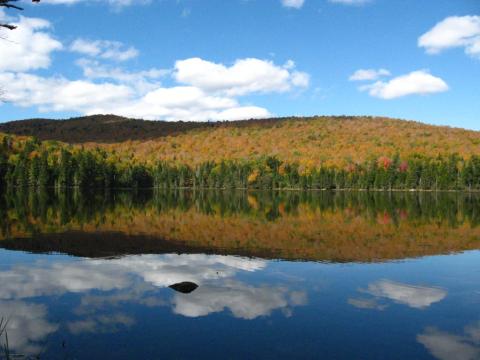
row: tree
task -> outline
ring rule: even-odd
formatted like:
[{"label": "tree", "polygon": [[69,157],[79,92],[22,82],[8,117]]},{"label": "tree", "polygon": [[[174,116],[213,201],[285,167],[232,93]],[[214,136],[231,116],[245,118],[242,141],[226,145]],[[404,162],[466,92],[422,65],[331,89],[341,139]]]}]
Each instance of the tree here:
[{"label": "tree", "polygon": [[48,160],[48,152],[44,151],[41,156],[39,166],[38,185],[41,187],[46,187],[49,183],[50,178]]},{"label": "tree", "polygon": [[[23,10],[24,9],[14,4],[15,3],[19,1],[17,0],[0,0],[0,7],[3,7],[9,9]],[[16,26],[11,24],[5,23],[0,23],[0,27],[3,28],[10,29],[8,30],[13,30],[17,28]],[[40,0],[32,0],[32,2],[36,3],[40,2]]]}]

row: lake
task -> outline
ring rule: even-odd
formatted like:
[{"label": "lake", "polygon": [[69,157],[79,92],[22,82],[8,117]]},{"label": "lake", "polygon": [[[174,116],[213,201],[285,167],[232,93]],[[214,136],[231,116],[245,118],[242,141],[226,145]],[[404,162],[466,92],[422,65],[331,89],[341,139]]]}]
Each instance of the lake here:
[{"label": "lake", "polygon": [[3,197],[0,210],[0,317],[6,326],[0,341],[4,346],[7,333],[9,351],[24,358],[57,359],[110,358],[114,359],[205,358],[249,359],[258,358],[387,359],[480,359],[480,195],[457,193],[278,192],[206,191],[128,191],[87,195],[74,192],[19,192]]}]

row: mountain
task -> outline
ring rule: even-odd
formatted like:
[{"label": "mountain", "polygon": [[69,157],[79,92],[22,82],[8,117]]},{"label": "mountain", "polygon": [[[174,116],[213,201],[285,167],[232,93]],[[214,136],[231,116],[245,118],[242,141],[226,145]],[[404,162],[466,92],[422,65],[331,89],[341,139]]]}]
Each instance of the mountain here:
[{"label": "mountain", "polygon": [[211,160],[229,159],[236,160],[254,160],[264,156],[276,156],[283,161],[303,163],[307,166],[330,165],[342,165],[350,163],[360,163],[369,159],[391,157],[398,153],[404,158],[417,154],[432,157],[456,153],[465,158],[480,154],[480,132],[462,129],[429,125],[417,122],[378,117],[327,116],[303,118],[277,118],[214,123],[149,121],[129,119],[111,115],[95,115],[64,120],[31,119],[0,124],[0,132],[21,135],[35,136],[42,140],[55,140],[75,144],[81,144],[86,148],[101,147],[127,157],[140,161],[153,162],[159,159],[192,165]]},{"label": "mountain", "polygon": [[197,128],[208,128],[211,123],[186,122],[148,121],[144,120],[130,119],[113,115],[91,115],[93,116],[78,117],[65,120],[36,119],[18,120],[0,124],[0,132],[18,135],[34,136],[41,140],[56,140],[71,143],[97,142],[106,143],[118,142],[130,140],[142,140],[153,139],[159,137],[176,134]]}]

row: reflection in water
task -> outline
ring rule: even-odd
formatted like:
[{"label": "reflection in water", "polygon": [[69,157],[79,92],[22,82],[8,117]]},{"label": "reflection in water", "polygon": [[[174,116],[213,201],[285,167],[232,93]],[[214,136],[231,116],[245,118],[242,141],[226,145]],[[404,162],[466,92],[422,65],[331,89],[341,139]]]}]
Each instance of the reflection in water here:
[{"label": "reflection in water", "polygon": [[[275,310],[280,310],[286,315],[290,315],[294,306],[306,305],[306,293],[281,286],[260,284],[253,286],[235,279],[239,272],[249,273],[264,269],[266,261],[227,256],[189,255],[162,255],[129,256],[124,258],[49,262],[39,261],[29,265],[18,265],[0,272],[0,316],[9,319],[8,334],[11,347],[20,353],[35,354],[42,350],[38,343],[44,341],[48,335],[58,330],[59,326],[48,321],[46,306],[27,302],[43,297],[56,297],[76,293],[81,299],[70,315],[74,319],[67,322],[64,326],[73,335],[84,333],[112,333],[133,326],[135,318],[115,309],[129,303],[149,307],[171,307],[174,313],[188,317],[197,317],[227,310],[236,318],[249,320],[268,315]],[[200,283],[199,289],[191,294],[157,292],[173,283],[194,283]]]},{"label": "reflection in water", "polygon": [[426,347],[431,354],[436,358],[442,360],[474,360],[480,358],[480,323],[479,323],[466,327],[463,335],[457,335],[442,331],[441,331],[434,327],[426,328],[424,332],[417,336],[417,340]]},{"label": "reflection in water", "polygon": [[[41,353],[44,358],[224,358],[227,353],[242,358],[318,358],[318,353],[327,358],[349,359],[354,358],[476,359],[480,357],[480,324],[465,325],[478,317],[478,293],[479,251],[466,251],[480,249],[479,196],[462,194],[361,193],[187,192],[115,193],[80,197],[75,193],[7,195],[0,205],[0,316],[9,319],[8,330],[10,346],[16,353],[36,355]],[[464,252],[447,256],[421,256]],[[47,253],[68,253],[77,257]],[[405,261],[386,261],[416,257]]]},{"label": "reflection in water", "polygon": [[7,195],[0,209],[0,246],[9,249],[43,252],[61,252],[79,256],[102,257],[126,254],[183,252],[216,253],[299,260],[324,260],[336,262],[360,261],[367,262],[449,253],[480,248],[480,197],[474,194],[444,193],[286,192],[198,192],[178,191],[172,192],[111,193],[87,197],[72,193],[43,194],[38,193]]},{"label": "reflection in water", "polygon": [[241,282],[231,280],[225,281],[218,285],[209,285],[203,286],[194,293],[189,296],[179,294],[173,299],[174,309],[175,313],[190,317],[206,316],[212,313],[220,312],[226,309],[230,310],[234,317],[249,320],[254,319],[260,316],[268,316],[273,310],[280,309],[288,316],[291,312],[291,307],[306,304],[306,296],[304,292],[292,292],[285,288],[268,286],[255,287],[247,285]]},{"label": "reflection in water", "polygon": [[406,305],[413,308],[422,309],[426,308],[433,304],[442,300],[447,296],[447,291],[442,289],[430,287],[409,285],[387,280],[382,280],[369,284],[367,289],[360,291],[375,297],[372,299],[349,299],[350,304],[360,308],[370,308],[382,310],[387,306],[378,303],[378,300],[383,298],[388,299],[396,303]]},{"label": "reflection in water", "polygon": [[146,283],[159,287],[167,287],[171,284],[184,280],[202,284],[209,280],[214,280],[233,277],[238,270],[251,271],[260,270],[266,266],[265,261],[225,256],[189,255],[179,255],[172,254],[163,256],[150,255],[140,256],[133,256],[117,259],[105,259],[76,262],[65,262],[39,263],[26,265],[18,265],[7,271],[0,271],[0,299],[22,299],[40,296],[59,295],[68,292],[79,293],[92,290],[107,291],[126,288],[132,285],[137,277],[141,279]]},{"label": "reflection in water", "polygon": [[76,335],[83,333],[111,333],[116,332],[120,330],[125,327],[129,327],[135,324],[135,320],[127,315],[120,313],[116,313],[108,316],[102,315],[95,317],[88,317],[84,319],[70,322],[67,325],[68,330],[73,334]]},{"label": "reflection in water", "polygon": [[194,283],[190,282],[180,282],[182,283],[177,283],[169,286],[169,288],[170,288],[176,291],[184,294],[188,294],[194,291],[198,288],[198,285]]},{"label": "reflection in water", "polygon": [[[47,308],[43,305],[31,304],[21,301],[0,301],[0,315],[4,317],[8,322],[7,326],[9,347],[18,353],[23,354],[37,354],[41,352],[42,348],[41,344],[48,335],[58,330],[58,325],[50,323],[47,319]],[[0,350],[3,354],[3,349]]]}]

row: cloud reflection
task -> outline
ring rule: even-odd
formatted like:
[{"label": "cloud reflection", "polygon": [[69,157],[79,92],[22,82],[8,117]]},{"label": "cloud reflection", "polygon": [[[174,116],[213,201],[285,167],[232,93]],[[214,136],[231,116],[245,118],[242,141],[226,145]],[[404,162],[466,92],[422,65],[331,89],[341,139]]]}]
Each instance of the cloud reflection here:
[{"label": "cloud reflection", "polygon": [[433,327],[426,328],[425,331],[417,336],[417,341],[426,347],[433,357],[442,360],[449,360],[453,359],[458,360],[471,360],[480,359],[480,322],[474,325],[465,327],[463,335],[457,335],[442,331]]},{"label": "cloud reflection", "polygon": [[218,285],[208,285],[201,287],[191,294],[176,294],[173,300],[174,312],[189,317],[198,317],[208,315],[212,313],[221,312],[227,309],[232,313],[234,317],[238,318],[251,320],[261,316],[269,316],[274,309],[282,309],[288,314],[292,306],[303,305],[306,303],[306,294],[302,292],[289,292],[286,288],[267,286],[253,287],[237,281],[230,280]]},{"label": "cloud reflection", "polygon": [[0,301],[0,316],[3,316],[8,322],[7,327],[9,347],[20,354],[37,354],[41,352],[42,348],[40,344],[48,335],[54,332],[58,329],[58,325],[50,323],[47,319],[47,310],[44,305],[30,304],[20,301]]},{"label": "cloud reflection", "polygon": [[[28,265],[17,265],[0,272],[0,316],[9,318],[9,335],[11,347],[17,351],[33,354],[40,349],[40,345],[50,333],[57,331],[60,325],[51,324],[46,320],[48,314],[46,305],[29,304],[25,301],[46,297],[55,297],[67,294],[77,294],[80,300],[64,326],[73,335],[84,333],[108,333],[117,331],[135,324],[135,319],[121,310],[126,303],[154,307],[171,307],[175,314],[190,317],[197,317],[228,310],[234,317],[248,320],[270,315],[276,309],[289,317],[293,307],[307,304],[306,292],[290,290],[283,286],[251,285],[235,279],[239,272],[252,272],[265,269],[267,261],[230,256],[188,255],[142,255],[113,259],[85,259],[74,261],[58,260],[54,262],[39,261]],[[201,286],[191,294],[158,291],[175,283],[185,281],[195,282]]]},{"label": "cloud reflection", "polygon": [[103,315],[96,317],[89,317],[85,319],[71,322],[67,323],[67,327],[71,333],[76,335],[82,333],[111,333],[116,332],[123,327],[129,327],[135,324],[135,319],[129,316],[122,313],[117,313],[110,315]]},{"label": "cloud reflection", "polygon": [[386,299],[390,300],[396,303],[406,305],[412,308],[419,309],[424,309],[444,299],[447,295],[447,291],[443,289],[434,287],[421,286],[406,284],[383,279],[369,284],[367,289],[362,289],[359,291],[373,296],[373,299],[355,298],[349,299],[348,302],[352,305],[359,308],[367,308],[381,310],[385,309],[388,305],[379,304],[377,300]]},{"label": "cloud reflection", "polygon": [[190,255],[179,255],[174,254],[162,256],[154,255],[133,256],[117,259],[83,260],[85,261],[47,263],[41,262],[27,266],[16,266],[9,270],[0,272],[0,299],[20,299],[48,295],[60,295],[68,292],[81,293],[94,289],[104,291],[128,288],[139,276],[143,281],[158,287],[166,287],[177,282],[190,281],[200,284],[208,280],[233,277],[239,271],[254,271],[263,269],[266,265],[266,261],[226,256]]}]

